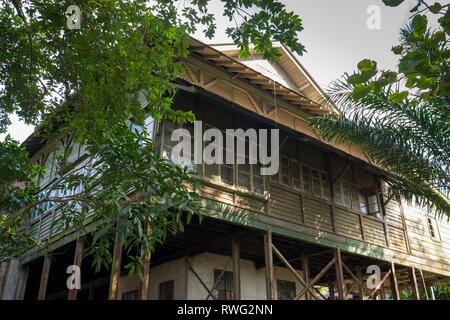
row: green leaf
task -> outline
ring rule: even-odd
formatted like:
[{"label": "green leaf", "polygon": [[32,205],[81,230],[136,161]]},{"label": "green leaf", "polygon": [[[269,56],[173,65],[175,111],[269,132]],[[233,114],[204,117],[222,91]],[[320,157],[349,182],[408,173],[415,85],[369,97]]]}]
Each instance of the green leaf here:
[{"label": "green leaf", "polygon": [[398,103],[405,99],[408,95],[408,91],[401,91],[403,92],[398,92],[394,93],[389,96],[389,100],[393,103]]},{"label": "green leaf", "polygon": [[347,82],[350,84],[354,84],[352,85],[358,84],[362,82],[360,74],[354,74],[352,75],[347,78]]},{"label": "green leaf", "polygon": [[442,5],[440,3],[436,2],[433,5],[429,6],[430,11],[435,14],[439,13],[440,9],[441,11]]},{"label": "green leaf", "polygon": [[392,47],[391,51],[395,54],[399,55],[401,54],[403,50],[403,46],[402,45],[398,45],[393,47]]},{"label": "green leaf", "polygon": [[446,12],[443,16],[438,19],[438,21],[444,30],[449,36],[450,34],[450,7],[448,7]]},{"label": "green leaf", "polygon": [[376,66],[376,62],[368,59],[364,59],[359,62],[357,66],[359,70],[363,72],[363,71],[367,71],[371,70]]},{"label": "green leaf", "polygon": [[352,97],[357,100],[359,100],[365,97],[371,92],[371,88],[366,86],[362,84],[358,84],[354,89],[352,93]]},{"label": "green leaf", "polygon": [[422,78],[417,80],[417,87],[421,89],[428,89],[432,87],[436,84],[436,80],[434,77],[430,77],[428,78],[422,79]]},{"label": "green leaf", "polygon": [[413,19],[411,25],[413,29],[417,34],[422,35],[425,33],[428,21],[427,17],[424,15],[415,15]]},{"label": "green leaf", "polygon": [[403,0],[383,0],[383,2],[386,6],[395,7],[399,5],[405,1]]}]

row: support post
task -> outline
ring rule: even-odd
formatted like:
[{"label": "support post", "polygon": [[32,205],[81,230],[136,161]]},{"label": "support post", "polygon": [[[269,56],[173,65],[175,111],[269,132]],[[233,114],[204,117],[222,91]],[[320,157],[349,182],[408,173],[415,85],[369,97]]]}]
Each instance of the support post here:
[{"label": "support post", "polygon": [[417,280],[414,267],[410,267],[408,271],[409,271],[409,275],[411,287],[412,289],[413,299],[416,300],[420,300],[419,292],[418,287]]},{"label": "support post", "polygon": [[391,263],[391,271],[390,275],[391,291],[393,298],[393,300],[400,300],[400,298],[397,280],[396,275],[395,265],[392,261]]},{"label": "support post", "polygon": [[118,289],[120,276],[122,255],[122,245],[120,237],[119,232],[116,232],[115,237],[115,242],[114,246],[113,259],[111,267],[110,279],[109,288],[109,300],[118,300]]},{"label": "support post", "polygon": [[430,292],[431,300],[436,300],[433,286],[430,286],[429,288]]},{"label": "support post", "polygon": [[41,276],[39,289],[38,294],[38,300],[45,300],[48,281],[51,264],[51,255],[52,254],[48,253],[44,256],[44,261]]},{"label": "support post", "polygon": [[275,300],[275,283],[274,276],[273,261],[272,238],[272,231],[268,231],[264,235],[265,262],[266,280],[266,284],[267,300]]},{"label": "support post", "polygon": [[[309,259],[306,255],[302,254],[301,257],[302,263],[303,275],[304,281],[308,284],[310,281],[310,274],[309,263]],[[306,292],[305,297],[306,300],[312,300],[310,292]]]},{"label": "support post", "polygon": [[232,239],[232,259],[233,261],[232,265],[233,273],[234,295],[234,299],[237,300],[241,300],[241,296],[240,265],[240,243],[237,239]]},{"label": "support post", "polygon": [[329,299],[331,300],[335,300],[335,296],[334,283],[330,281],[328,284],[329,290]]},{"label": "support post", "polygon": [[363,280],[361,268],[359,265],[356,269],[356,275],[359,281],[357,285],[358,291],[359,297],[360,295],[360,300],[365,300],[363,284]]},{"label": "support post", "polygon": [[20,268],[19,280],[15,295],[15,300],[24,300],[25,295],[26,285],[28,281],[29,267],[28,265],[22,265]]},{"label": "support post", "polygon": [[341,252],[339,248],[337,248],[335,253],[336,259],[335,267],[337,282],[338,291],[339,299],[342,300],[346,300],[345,286],[344,279],[342,263]]},{"label": "support post", "polygon": [[[81,268],[83,252],[84,244],[84,238],[78,238],[76,241],[76,245],[74,257],[74,265],[79,267],[80,268]],[[78,289],[74,288],[69,290],[68,296],[67,300],[76,300],[77,298],[77,290]],[[72,276],[75,272],[75,270],[72,270]]]},{"label": "support post", "polygon": [[[149,281],[150,269],[151,252],[150,248],[146,248],[149,250],[145,256],[145,260],[142,269],[142,273],[143,279],[141,283],[140,290],[140,299],[143,300],[148,300]],[[151,235],[151,229],[149,225],[147,225],[147,235]]]},{"label": "support post", "polygon": [[385,291],[384,289],[384,285],[382,285],[380,289],[380,296],[381,300],[386,300]]}]

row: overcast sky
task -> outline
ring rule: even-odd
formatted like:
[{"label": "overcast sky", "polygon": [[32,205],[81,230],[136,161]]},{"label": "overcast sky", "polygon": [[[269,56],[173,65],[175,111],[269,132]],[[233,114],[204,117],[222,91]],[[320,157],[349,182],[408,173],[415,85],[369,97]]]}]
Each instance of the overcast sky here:
[{"label": "overcast sky", "polygon": [[[398,43],[399,29],[405,25],[410,15],[409,11],[417,1],[413,0],[407,0],[400,6],[395,8],[385,7],[381,0],[282,0],[288,10],[292,10],[302,19],[304,30],[299,33],[300,42],[305,46],[307,51],[299,60],[320,85],[324,88],[333,80],[340,76],[345,72],[352,72],[360,60],[367,58],[377,61],[380,68],[394,68],[397,58],[389,49]],[[215,43],[230,42],[225,33],[226,26],[230,24],[227,18],[220,16],[220,0],[212,0],[215,9],[218,28],[214,40],[209,40],[204,38],[201,33],[196,33],[195,37],[207,43]],[[17,118],[13,118],[13,124],[9,127],[9,132],[13,138],[22,142],[32,133],[33,128],[20,122]],[[368,28],[367,21],[375,22],[373,4],[379,8],[379,28]],[[0,135],[1,140],[5,135]]]}]

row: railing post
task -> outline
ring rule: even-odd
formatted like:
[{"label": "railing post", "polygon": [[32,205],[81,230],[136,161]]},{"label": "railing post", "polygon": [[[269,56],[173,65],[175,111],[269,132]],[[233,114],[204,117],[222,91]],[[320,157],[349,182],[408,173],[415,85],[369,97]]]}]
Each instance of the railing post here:
[{"label": "railing post", "polygon": [[264,235],[264,239],[265,261],[266,280],[266,284],[267,300],[275,300],[275,285],[273,265],[273,260],[272,237],[272,231],[267,231]]},{"label": "railing post", "polygon": [[237,300],[241,300],[241,296],[240,265],[240,243],[237,239],[232,239],[232,256],[233,264],[232,262],[233,273],[234,295],[234,299]]},{"label": "railing post", "polygon": [[38,300],[45,300],[48,281],[51,264],[51,255],[52,254],[48,253],[44,256],[44,261],[42,270],[41,275],[40,284],[38,294]]},{"label": "railing post", "polygon": [[[79,237],[76,241],[76,245],[74,257],[74,265],[79,267],[80,269],[81,267],[83,254],[84,244],[84,238]],[[78,289],[74,288],[69,290],[68,296],[68,300],[76,300],[77,298],[77,290]],[[76,271],[74,270],[73,269],[72,274]]]}]

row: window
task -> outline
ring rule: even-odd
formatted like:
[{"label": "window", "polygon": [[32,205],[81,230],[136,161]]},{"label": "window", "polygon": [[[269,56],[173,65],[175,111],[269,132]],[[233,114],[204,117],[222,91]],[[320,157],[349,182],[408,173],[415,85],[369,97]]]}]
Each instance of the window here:
[{"label": "window", "polygon": [[122,294],[122,300],[138,300],[138,290],[131,290],[133,291],[129,291]]},{"label": "window", "polygon": [[[233,277],[233,273],[229,271],[225,271],[216,269],[214,271],[214,283],[218,282],[217,283],[217,284],[213,292],[214,295],[216,299],[221,300],[233,300],[234,298]],[[219,281],[218,281],[219,277],[222,273],[222,276]]]},{"label": "window", "polygon": [[[32,214],[32,220],[36,219],[43,215],[54,207],[55,203],[51,201],[46,201],[35,206],[35,207]],[[44,199],[47,193],[47,190],[42,190],[44,191],[39,192],[37,199],[38,201]],[[53,197],[57,196],[59,190],[52,190],[50,193],[50,198]]]},{"label": "window", "polygon": [[271,176],[271,181],[290,186],[294,189],[301,190],[323,199],[330,200],[330,187],[328,179],[328,174],[324,171],[312,167],[306,164],[303,164],[294,159],[289,159],[288,157],[281,155],[281,163],[279,173]]},{"label": "window", "polygon": [[289,160],[287,157],[283,156],[281,156],[281,183],[286,185],[290,185],[290,177]]},{"label": "window", "polygon": [[172,133],[178,126],[174,123],[170,121],[165,121],[164,125],[163,134],[163,139],[162,137],[163,144],[162,157],[170,161],[171,163],[171,155],[172,149],[176,146],[178,142],[174,141],[171,140],[171,137]]},{"label": "window", "polygon": [[302,165],[303,184],[303,190],[306,192],[310,193],[311,191],[311,177],[310,173],[309,166],[305,165]]},{"label": "window", "polygon": [[292,184],[293,188],[301,190],[302,189],[301,182],[301,169],[300,165],[296,160],[292,160],[291,162],[292,168]]},{"label": "window", "polygon": [[168,281],[160,283],[159,288],[159,300],[173,300],[174,298],[174,280],[169,280],[171,281]]},{"label": "window", "polygon": [[382,215],[381,210],[379,204],[379,199],[378,195],[376,191],[369,192],[366,190],[364,190],[356,185],[345,180],[343,180],[336,183],[333,188],[335,201],[337,203],[344,205],[345,207],[353,209],[362,213],[369,214],[378,218],[382,220]]},{"label": "window", "polygon": [[440,241],[440,237],[437,224],[435,219],[430,217],[427,217],[427,222],[430,235],[432,239]]},{"label": "window", "polygon": [[277,280],[277,299],[280,300],[289,300],[294,298],[296,293],[295,290],[295,282],[282,280]]},{"label": "window", "polygon": [[[203,164],[194,165],[193,161],[194,155],[194,133],[192,124],[186,124],[182,126],[191,133],[192,140],[191,143],[191,154],[184,154],[180,156],[187,158],[183,166],[187,166],[191,171],[195,171],[199,176],[223,183],[231,186],[235,186],[247,191],[263,195],[266,188],[266,179],[261,175],[260,171],[262,167],[261,163],[253,164],[249,164],[249,160],[247,154],[245,160],[246,164],[226,164],[226,154],[231,151],[236,155],[237,144],[235,142],[235,150],[229,150],[226,146],[226,136],[225,131],[221,131],[223,136],[223,163],[206,164],[203,160]],[[165,121],[162,140],[163,141],[162,156],[170,161],[171,157],[171,153],[173,149],[178,142],[171,140],[171,135],[173,131],[179,127],[170,121]],[[212,141],[203,141],[202,145],[203,151]],[[215,127],[207,124],[205,130]],[[215,148],[211,155],[214,157],[216,152]],[[248,140],[246,143],[246,150],[248,150]]]},{"label": "window", "polygon": [[382,215],[380,209],[379,203],[379,199],[377,194],[373,195],[371,195],[367,197],[368,201],[367,199],[369,210],[369,214],[376,216],[378,218],[382,218]]}]

